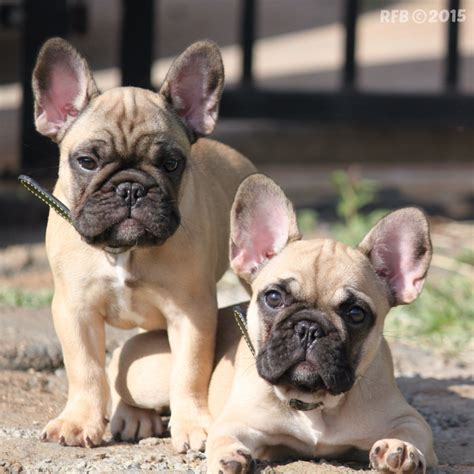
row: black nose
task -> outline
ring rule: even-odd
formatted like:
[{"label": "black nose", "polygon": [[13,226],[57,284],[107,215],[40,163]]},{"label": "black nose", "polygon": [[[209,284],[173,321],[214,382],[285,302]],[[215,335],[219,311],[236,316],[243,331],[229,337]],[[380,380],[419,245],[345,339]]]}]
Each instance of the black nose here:
[{"label": "black nose", "polygon": [[324,336],[324,332],[319,324],[313,321],[301,320],[295,326],[295,331],[298,338],[302,346],[308,346],[312,344],[315,340]]},{"label": "black nose", "polygon": [[123,199],[126,205],[130,207],[134,207],[138,203],[140,199],[146,195],[147,191],[145,187],[141,184],[134,182],[122,182],[117,186],[115,190],[118,195]]}]

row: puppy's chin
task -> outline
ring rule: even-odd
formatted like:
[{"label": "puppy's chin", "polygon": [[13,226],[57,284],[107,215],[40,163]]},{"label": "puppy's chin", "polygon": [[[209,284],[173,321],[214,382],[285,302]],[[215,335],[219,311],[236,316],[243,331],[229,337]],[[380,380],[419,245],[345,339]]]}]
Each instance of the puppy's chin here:
[{"label": "puppy's chin", "polygon": [[322,379],[317,372],[315,366],[309,360],[305,360],[298,363],[293,366],[284,374],[283,379],[288,381],[290,385],[303,392],[315,393],[321,391],[326,391],[326,387]]},{"label": "puppy's chin", "polygon": [[173,226],[168,225],[163,229],[156,229],[154,232],[137,219],[131,218],[127,218],[122,221],[109,227],[105,231],[98,235],[94,236],[82,235],[85,241],[91,245],[101,248],[118,249],[124,249],[135,247],[145,247],[162,245],[165,241],[173,235],[179,224],[176,222]]},{"label": "puppy's chin", "polygon": [[336,395],[332,395],[326,390],[321,390],[311,393],[306,391],[302,391],[291,385],[284,384],[282,385],[277,385],[273,386],[274,391],[278,399],[288,405],[292,399],[301,401],[307,403],[321,403],[320,409],[329,409],[334,408],[340,404],[346,395],[343,393]]},{"label": "puppy's chin", "polygon": [[157,239],[154,235],[149,232],[142,223],[132,218],[129,218],[113,226],[108,230],[105,243],[106,243],[108,247],[125,247],[138,246],[157,245],[161,243],[161,239]]},{"label": "puppy's chin", "polygon": [[[336,393],[332,390],[328,389],[313,363],[307,360],[295,364],[289,369],[281,379],[283,383],[275,385],[275,392],[280,399],[287,401],[295,399],[308,403],[322,402],[322,407],[331,408],[337,405],[344,396],[345,392]],[[345,388],[349,389],[349,385]]]}]

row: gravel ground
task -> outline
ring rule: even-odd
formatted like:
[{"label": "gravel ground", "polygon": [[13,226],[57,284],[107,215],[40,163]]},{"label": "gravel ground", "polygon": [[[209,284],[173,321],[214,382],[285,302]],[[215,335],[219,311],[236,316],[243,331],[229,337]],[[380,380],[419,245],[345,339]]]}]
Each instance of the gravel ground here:
[{"label": "gravel ground", "polygon": [[[114,442],[108,432],[102,446],[93,449],[73,448],[40,442],[38,438],[46,422],[58,414],[66,400],[67,387],[59,345],[54,332],[49,309],[0,308],[0,472],[114,472],[126,470],[137,472],[145,470],[175,472],[201,472],[205,470],[205,459],[201,453],[191,452],[185,455],[173,454],[169,437],[144,439],[137,445]],[[474,473],[474,386],[473,369],[474,353],[460,350],[458,355],[447,358],[440,355],[435,347],[429,350],[418,347],[414,337],[410,341],[390,340],[399,384],[406,397],[425,417],[433,429],[440,466],[433,472],[446,473]],[[0,253],[0,286],[18,287],[30,289],[51,288],[51,280],[42,246],[19,246]],[[319,460],[319,462],[290,461],[284,465],[258,465],[257,472],[322,473],[371,472],[366,464],[340,464]],[[221,305],[227,305],[243,298],[245,294],[236,288],[235,278],[229,272],[220,284],[219,300]],[[108,353],[131,334],[127,331],[108,329]]]},{"label": "gravel ground", "polygon": [[[185,455],[173,455],[169,438],[151,438],[134,445],[112,441],[109,433],[101,447],[90,449],[62,447],[52,443],[43,443],[38,440],[41,431],[46,422],[60,411],[66,399],[66,380],[64,370],[60,368],[54,371],[16,370],[4,370],[0,372],[0,472],[71,472],[141,470],[177,472],[202,472],[205,468],[205,461],[201,453],[191,452]],[[400,342],[392,343],[399,383],[407,399],[426,417],[432,428],[435,436],[436,450],[440,460],[440,468],[434,472],[452,473],[474,472],[474,382],[472,376],[472,368],[466,359],[443,359],[437,355]],[[322,460],[318,462],[291,462],[285,465],[258,466],[260,472],[324,473],[329,472],[370,472],[365,465],[352,464],[343,466]]]}]

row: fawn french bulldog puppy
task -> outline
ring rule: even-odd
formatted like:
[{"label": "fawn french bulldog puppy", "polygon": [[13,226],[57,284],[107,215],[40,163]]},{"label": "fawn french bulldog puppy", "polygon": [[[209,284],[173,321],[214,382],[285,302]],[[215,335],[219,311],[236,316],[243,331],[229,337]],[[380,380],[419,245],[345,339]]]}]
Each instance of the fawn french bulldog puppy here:
[{"label": "fawn french bulldog puppy", "polygon": [[[207,440],[208,470],[212,473],[248,472],[253,459],[277,460],[291,456],[306,458],[343,458],[364,451],[374,468],[382,472],[419,473],[437,462],[433,447],[431,430],[420,414],[405,401],[396,384],[390,350],[383,336],[384,319],[392,306],[414,302],[421,291],[431,259],[432,249],[427,219],[419,209],[407,208],[393,212],[380,220],[355,249],[330,239],[301,240],[292,206],[280,188],[267,177],[256,173],[245,179],[238,189],[231,212],[230,258],[233,270],[251,285],[252,295],[247,314],[249,336],[256,352],[255,359],[240,336],[228,309],[220,311],[215,366],[209,390],[209,407],[215,418]],[[162,409],[167,405],[171,360],[166,339],[159,332],[135,336],[114,354],[111,369],[114,389],[141,413]],[[117,418],[116,422],[131,437],[142,428]],[[152,390],[150,375],[159,372],[159,390]]]},{"label": "fawn french bulldog puppy", "polygon": [[[46,238],[47,252],[54,278],[55,290],[52,308],[55,327],[62,346],[69,385],[68,401],[63,411],[45,427],[42,439],[73,446],[92,446],[100,444],[107,423],[109,391],[105,370],[105,322],[120,328],[167,329],[173,357],[170,386],[172,415],[171,428],[174,447],[180,451],[203,448],[210,422],[207,400],[208,385],[212,367],[217,316],[216,283],[228,266],[229,213],[236,188],[243,178],[254,171],[252,164],[237,152],[220,143],[200,138],[211,133],[215,125],[224,79],[223,65],[217,45],[208,41],[196,42],[175,60],[159,92],[123,86],[100,94],[85,59],[66,41],[56,38],[45,43],[39,55],[33,75],[36,126],[38,131],[58,143],[60,150],[59,177],[53,193],[70,208],[73,226],[50,211]],[[161,420],[154,419],[154,434],[161,433]]]}]

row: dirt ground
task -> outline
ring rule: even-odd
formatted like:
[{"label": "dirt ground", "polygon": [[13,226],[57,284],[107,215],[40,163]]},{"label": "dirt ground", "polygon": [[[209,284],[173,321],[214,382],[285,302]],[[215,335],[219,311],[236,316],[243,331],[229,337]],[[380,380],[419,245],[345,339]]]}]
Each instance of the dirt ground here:
[{"label": "dirt ground", "polygon": [[[102,446],[93,449],[62,447],[58,445],[39,441],[40,434],[47,421],[59,413],[66,400],[67,386],[59,344],[54,333],[49,308],[34,309],[0,307],[0,472],[109,472],[126,471],[204,472],[206,464],[203,453],[190,452],[185,455],[175,455],[172,450],[169,437],[144,439],[137,445],[114,442],[108,432]],[[456,356],[441,356],[437,348],[426,349],[419,346],[415,335],[408,340],[390,339],[399,384],[408,401],[420,411],[432,427],[436,451],[441,465],[432,472],[447,473],[474,473],[474,355],[471,348],[461,348]],[[9,247],[0,253],[0,285],[34,290],[52,288],[43,245]],[[320,473],[371,472],[367,464],[339,464],[322,459],[314,462],[298,461],[275,465],[257,465],[257,472]],[[231,304],[243,296],[236,287],[236,279],[229,272],[220,284],[219,298],[221,306]],[[107,333],[108,353],[129,335],[125,331],[113,330]]]},{"label": "dirt ground", "polygon": [[[175,455],[172,451],[169,438],[152,438],[142,441],[137,445],[114,442],[108,433],[102,446],[94,449],[73,448],[40,442],[38,438],[45,423],[59,412],[66,400],[66,381],[63,369],[53,371],[30,371],[3,370],[0,374],[0,472],[61,472],[118,471],[125,470],[140,471],[144,470],[178,472],[200,472],[205,469],[205,459],[201,453],[191,452],[185,455]],[[399,383],[406,397],[428,420],[434,432],[436,449],[441,465],[433,472],[452,473],[474,472],[474,382],[472,376],[472,366],[467,359],[448,360],[405,343],[397,342],[392,344]],[[260,472],[324,473],[329,472],[370,472],[367,465],[348,464],[340,465],[321,460],[317,462],[290,462],[284,465],[258,466]]]}]

